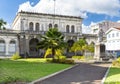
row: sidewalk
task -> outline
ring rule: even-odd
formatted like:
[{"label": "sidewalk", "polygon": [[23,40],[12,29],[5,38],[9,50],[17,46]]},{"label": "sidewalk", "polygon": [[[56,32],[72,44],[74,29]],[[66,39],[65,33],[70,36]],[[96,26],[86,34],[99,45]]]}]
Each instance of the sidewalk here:
[{"label": "sidewalk", "polygon": [[101,84],[101,81],[105,74],[107,70],[110,65],[110,63],[79,63],[78,65],[73,68],[68,70],[56,75],[41,81],[39,81],[33,84]]}]

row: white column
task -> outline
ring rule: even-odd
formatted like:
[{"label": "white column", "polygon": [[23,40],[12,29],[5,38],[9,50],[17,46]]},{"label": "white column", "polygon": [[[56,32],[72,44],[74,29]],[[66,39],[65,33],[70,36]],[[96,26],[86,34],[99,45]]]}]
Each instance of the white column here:
[{"label": "white column", "polygon": [[95,46],[94,58],[98,60],[100,59],[100,43],[97,43]]},{"label": "white column", "polygon": [[19,43],[17,39],[15,40],[16,42],[16,47],[15,45],[16,52],[20,53],[19,52]]},{"label": "white column", "polygon": [[9,41],[11,40],[7,39],[6,40],[6,44],[5,42],[6,46],[6,56],[10,55],[9,54]]},{"label": "white column", "polygon": [[36,24],[37,23],[33,22],[33,31],[35,31],[36,27],[35,29]]}]

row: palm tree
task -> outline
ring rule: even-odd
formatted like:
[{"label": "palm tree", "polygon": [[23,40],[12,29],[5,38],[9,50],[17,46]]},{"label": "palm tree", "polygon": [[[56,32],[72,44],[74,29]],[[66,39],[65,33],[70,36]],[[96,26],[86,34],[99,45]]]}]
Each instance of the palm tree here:
[{"label": "palm tree", "polygon": [[49,47],[52,51],[52,54],[53,58],[54,58],[56,50],[59,49],[60,49],[64,48],[65,44],[64,39],[64,37],[61,32],[59,32],[57,28],[50,28],[46,33],[45,35],[42,35],[40,36],[42,39],[43,40],[39,42],[37,46],[38,49],[43,49],[47,50]]},{"label": "palm tree", "polygon": [[0,19],[0,30],[3,29],[7,29],[3,26],[6,25],[6,22],[2,19]]}]

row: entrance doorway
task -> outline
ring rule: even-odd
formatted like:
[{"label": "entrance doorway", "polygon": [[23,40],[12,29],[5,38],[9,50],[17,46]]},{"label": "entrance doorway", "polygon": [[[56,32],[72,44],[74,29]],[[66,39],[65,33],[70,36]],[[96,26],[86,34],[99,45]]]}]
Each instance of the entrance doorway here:
[{"label": "entrance doorway", "polygon": [[38,57],[39,53],[39,51],[37,49],[37,45],[39,41],[38,39],[34,38],[30,40],[29,45],[29,55],[33,57]]}]

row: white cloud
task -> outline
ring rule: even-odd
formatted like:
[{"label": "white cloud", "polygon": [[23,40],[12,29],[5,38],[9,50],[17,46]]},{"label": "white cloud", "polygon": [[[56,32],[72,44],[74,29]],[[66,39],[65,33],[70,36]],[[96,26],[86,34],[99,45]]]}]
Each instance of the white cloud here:
[{"label": "white cloud", "polygon": [[19,5],[19,7],[18,11],[26,11],[33,12],[34,10],[33,11],[34,6],[33,8],[28,0],[27,2],[23,3],[24,4]]},{"label": "white cloud", "polygon": [[91,21],[90,26],[95,25],[100,22],[92,22]]},{"label": "white cloud", "polygon": [[11,29],[11,24],[7,23],[5,26],[5,28],[10,29]]},{"label": "white cloud", "polygon": [[98,24],[100,22],[91,22],[89,26],[87,26],[83,24],[82,25],[82,33],[87,34],[91,34],[92,33],[91,26]]},{"label": "white cloud", "polygon": [[82,33],[87,34],[91,34],[91,30],[90,26],[85,26],[87,25],[82,24]]},{"label": "white cloud", "polygon": [[[115,16],[119,16],[120,14],[120,4],[119,0],[56,0],[55,7],[55,12],[56,14],[65,15],[80,16],[83,18],[87,18],[87,13],[105,14],[107,16],[111,16],[111,17]],[[31,3],[28,1],[20,5],[19,6],[18,12],[22,10],[23,11],[35,12],[42,13],[47,13],[54,14],[54,0],[41,0],[34,6],[31,5],[34,3]],[[82,27],[83,33],[89,33],[91,32],[90,27],[92,25],[96,24],[97,23],[91,22],[90,26],[86,26],[83,23]]]},{"label": "white cloud", "polygon": [[[91,13],[102,14],[108,15],[111,16],[118,16],[120,14],[119,9],[120,11],[120,4],[119,0],[56,0],[56,14],[71,15],[80,16],[84,18],[88,17],[87,16],[87,12]],[[30,5],[30,2],[28,1],[24,3],[19,6],[19,10],[17,11],[22,11],[20,10],[33,12],[48,13],[54,13],[54,0],[40,0],[39,3],[34,6],[34,7]]]},{"label": "white cloud", "polygon": [[120,23],[120,20],[116,21],[119,23]]}]

